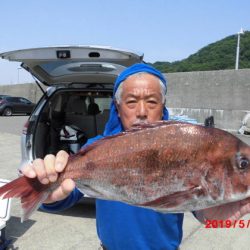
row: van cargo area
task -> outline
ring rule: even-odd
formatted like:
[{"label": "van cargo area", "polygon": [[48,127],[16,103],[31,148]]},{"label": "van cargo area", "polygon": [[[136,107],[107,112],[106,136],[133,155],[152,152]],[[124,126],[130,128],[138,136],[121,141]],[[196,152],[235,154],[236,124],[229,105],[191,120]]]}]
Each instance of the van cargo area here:
[{"label": "van cargo area", "polygon": [[42,158],[47,154],[55,154],[60,150],[65,150],[69,153],[76,153],[86,142],[90,138],[94,137],[99,134],[102,134],[109,116],[109,109],[112,96],[112,90],[89,90],[68,89],[59,89],[50,97],[43,97],[49,99],[39,112],[39,116],[34,120],[34,124],[32,124],[32,116],[29,122],[29,130],[26,135],[33,134],[33,139],[27,136],[27,140],[33,141],[33,158]]}]

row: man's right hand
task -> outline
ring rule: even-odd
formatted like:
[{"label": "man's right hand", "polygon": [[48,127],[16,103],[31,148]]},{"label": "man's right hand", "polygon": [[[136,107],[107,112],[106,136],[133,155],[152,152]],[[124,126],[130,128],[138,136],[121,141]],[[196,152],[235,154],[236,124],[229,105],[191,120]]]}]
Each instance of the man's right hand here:
[{"label": "man's right hand", "polygon": [[[37,177],[39,181],[43,184],[47,184],[52,183],[56,181],[58,177],[58,173],[62,172],[67,164],[69,155],[66,151],[60,150],[56,156],[50,154],[46,155],[44,159],[35,159],[32,164],[27,165],[22,169],[22,173],[29,178],[33,178]],[[70,179],[66,179],[61,183],[59,187],[52,192],[48,197],[44,203],[52,203],[57,201],[62,200],[68,196],[72,192],[75,187],[74,181]]]}]

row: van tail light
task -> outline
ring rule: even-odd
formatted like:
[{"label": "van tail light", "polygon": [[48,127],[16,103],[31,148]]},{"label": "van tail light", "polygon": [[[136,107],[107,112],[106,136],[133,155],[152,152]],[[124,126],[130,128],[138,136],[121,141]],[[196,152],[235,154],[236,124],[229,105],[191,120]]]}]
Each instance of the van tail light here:
[{"label": "van tail light", "polygon": [[29,126],[29,118],[25,123],[22,130],[22,134],[27,135],[27,131]]}]

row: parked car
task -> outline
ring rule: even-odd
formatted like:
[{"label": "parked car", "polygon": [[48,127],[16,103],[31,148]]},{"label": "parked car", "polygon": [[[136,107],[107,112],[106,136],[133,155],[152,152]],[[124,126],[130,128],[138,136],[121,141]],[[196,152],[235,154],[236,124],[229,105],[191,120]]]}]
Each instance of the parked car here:
[{"label": "parked car", "polygon": [[35,106],[36,105],[27,99],[22,97],[16,97],[0,95],[0,115],[6,116],[10,116],[13,114],[26,114],[30,115]]},{"label": "parked car", "polygon": [[135,63],[142,62],[143,54],[134,52],[116,49],[109,47],[85,46],[68,46],[66,47],[52,47],[20,50],[8,52],[0,54],[0,57],[12,61],[17,61],[22,62],[21,66],[29,72],[38,80],[37,83],[42,83],[48,87],[26,123],[23,130],[21,146],[22,150],[22,160],[20,165],[20,169],[26,164],[36,158],[42,158],[47,154],[51,153],[56,154],[60,149],[64,149],[70,153],[74,153],[90,138],[102,133],[109,114],[109,109],[112,96],[113,84],[118,74],[127,67]]}]

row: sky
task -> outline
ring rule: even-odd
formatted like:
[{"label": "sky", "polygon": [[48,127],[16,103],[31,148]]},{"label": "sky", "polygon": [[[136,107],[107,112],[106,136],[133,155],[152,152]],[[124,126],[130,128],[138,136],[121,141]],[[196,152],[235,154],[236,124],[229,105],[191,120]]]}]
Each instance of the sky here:
[{"label": "sky", "polygon": [[[24,1],[12,0],[0,0],[0,7],[0,53],[13,50],[58,45],[103,45],[143,52],[145,62],[166,61],[172,62],[183,59],[196,52],[203,47],[235,33],[237,44],[237,34],[241,29],[250,31],[250,0],[211,0],[207,1],[193,0],[70,0],[44,0],[40,1],[28,0]],[[0,58],[0,85],[33,82],[32,78],[24,69],[20,69],[19,63],[9,62]]]}]

